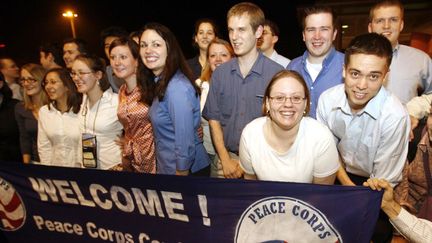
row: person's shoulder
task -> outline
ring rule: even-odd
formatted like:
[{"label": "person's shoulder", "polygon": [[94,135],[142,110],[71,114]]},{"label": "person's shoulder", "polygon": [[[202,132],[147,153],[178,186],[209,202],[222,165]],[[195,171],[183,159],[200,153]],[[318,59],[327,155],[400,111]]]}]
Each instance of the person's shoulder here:
[{"label": "person's shoulder", "polygon": [[263,130],[262,129],[267,119],[266,115],[262,117],[259,117],[253,120],[247,124],[243,130],[243,133],[246,134],[256,134]]},{"label": "person's shoulder", "polygon": [[320,98],[323,97],[329,97],[327,96],[334,97],[338,97],[342,95],[345,95],[344,88],[344,84],[339,84],[337,85],[332,87],[324,91],[320,96]]},{"label": "person's shoulder", "polygon": [[22,101],[15,100],[11,100],[11,102],[14,101],[15,111],[17,112],[21,112],[25,110],[24,106],[24,102]]},{"label": "person's shoulder", "polygon": [[395,117],[395,119],[399,119],[408,116],[408,113],[405,107],[401,102],[395,95],[390,92],[386,90],[387,92],[387,96],[384,102],[382,110],[384,114],[388,117]]},{"label": "person's shoulder", "polygon": [[399,50],[402,54],[403,55],[411,55],[415,56],[419,58],[426,58],[430,60],[430,58],[428,54],[421,50],[417,48],[409,46],[399,44]]},{"label": "person's shoulder", "polygon": [[327,127],[323,124],[315,119],[310,117],[305,117],[301,119],[305,128],[306,133],[311,135],[311,136],[323,133],[327,133],[329,131]]},{"label": "person's shoulder", "polygon": [[302,56],[298,56],[300,57],[297,57],[291,60],[286,68],[288,70],[298,70],[300,68],[302,61]]}]

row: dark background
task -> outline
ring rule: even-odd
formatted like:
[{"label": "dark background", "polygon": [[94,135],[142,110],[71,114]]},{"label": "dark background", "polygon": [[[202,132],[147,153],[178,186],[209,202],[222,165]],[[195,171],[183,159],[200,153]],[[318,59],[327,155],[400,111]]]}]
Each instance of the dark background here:
[{"label": "dark background", "polygon": [[[88,43],[91,51],[104,57],[102,46],[99,35],[101,30],[112,25],[118,25],[123,27],[129,32],[141,29],[146,22],[155,21],[167,25],[176,35],[185,53],[186,57],[190,58],[197,53],[192,46],[192,37],[195,21],[199,18],[207,17],[215,20],[218,25],[223,38],[228,40],[226,29],[226,14],[230,7],[241,1],[227,0],[228,1],[212,0],[193,1],[189,0],[168,1],[154,0],[109,0],[103,1],[79,0],[73,1],[69,0],[57,1],[42,0],[38,1],[10,0],[0,2],[0,43],[5,45],[0,51],[0,55],[8,55],[15,59],[19,65],[31,62],[39,62],[39,54],[38,47],[45,42],[56,42],[60,43],[65,39],[72,36],[69,20],[61,15],[69,8],[79,15],[75,20],[75,25],[77,37],[85,39]],[[296,10],[298,6],[313,2],[313,1],[256,0],[252,1],[262,8],[267,18],[273,20],[280,26],[281,36],[276,48],[279,53],[292,59],[302,54],[305,48],[303,43]]]}]

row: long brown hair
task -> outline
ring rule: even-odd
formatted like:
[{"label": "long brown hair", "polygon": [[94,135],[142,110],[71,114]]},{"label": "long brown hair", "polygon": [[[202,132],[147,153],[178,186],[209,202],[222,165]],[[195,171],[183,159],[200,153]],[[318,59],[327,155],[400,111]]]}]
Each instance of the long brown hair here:
[{"label": "long brown hair", "polygon": [[[45,74],[44,81],[45,83],[46,78],[49,73],[56,73],[59,77],[65,87],[68,89],[67,94],[67,108],[68,110],[72,109],[73,113],[77,114],[79,112],[81,103],[82,103],[82,94],[78,92],[76,86],[71,77],[68,70],[64,68],[53,68],[55,69],[51,69]],[[48,103],[48,109],[51,109],[51,105],[55,106],[56,108],[56,104],[55,101],[50,101],[50,103]]]},{"label": "long brown hair", "polygon": [[[179,70],[188,78],[190,83],[194,88],[197,96],[200,91],[198,86],[194,83],[194,76],[186,60],[175,36],[167,27],[159,23],[149,23],[144,26],[142,33],[147,30],[153,30],[166,42],[167,52],[167,56],[166,60],[165,65],[157,83],[155,89],[155,96],[157,96],[159,100],[163,99],[167,88],[169,83],[174,75]],[[154,75],[151,76],[154,77]]]}]

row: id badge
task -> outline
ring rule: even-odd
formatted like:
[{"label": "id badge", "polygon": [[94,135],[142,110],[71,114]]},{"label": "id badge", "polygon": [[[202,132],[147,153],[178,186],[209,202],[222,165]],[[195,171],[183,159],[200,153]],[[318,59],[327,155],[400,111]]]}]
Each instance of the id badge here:
[{"label": "id badge", "polygon": [[97,143],[96,136],[92,134],[87,133],[83,133],[82,136],[82,146],[83,162],[83,166],[86,168],[97,168]]}]

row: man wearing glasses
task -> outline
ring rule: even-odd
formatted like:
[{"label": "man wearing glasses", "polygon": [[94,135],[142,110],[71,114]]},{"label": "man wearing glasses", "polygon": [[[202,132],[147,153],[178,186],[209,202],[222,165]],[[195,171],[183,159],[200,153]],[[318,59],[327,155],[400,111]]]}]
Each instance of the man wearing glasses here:
[{"label": "man wearing glasses", "polygon": [[[337,174],[337,178],[342,185],[361,185],[369,178],[385,178],[393,187],[400,182],[408,151],[408,143],[410,127],[409,115],[397,97],[392,94],[383,87],[383,83],[389,74],[389,69],[392,57],[392,47],[388,39],[381,35],[373,33],[358,36],[354,38],[345,52],[345,61],[343,72],[345,83],[334,87],[323,93],[319,99],[317,111],[317,119],[327,126],[333,133],[340,155],[341,166]],[[375,230],[372,242],[387,242],[391,237],[391,226],[384,214],[376,224],[381,230]]]}]

